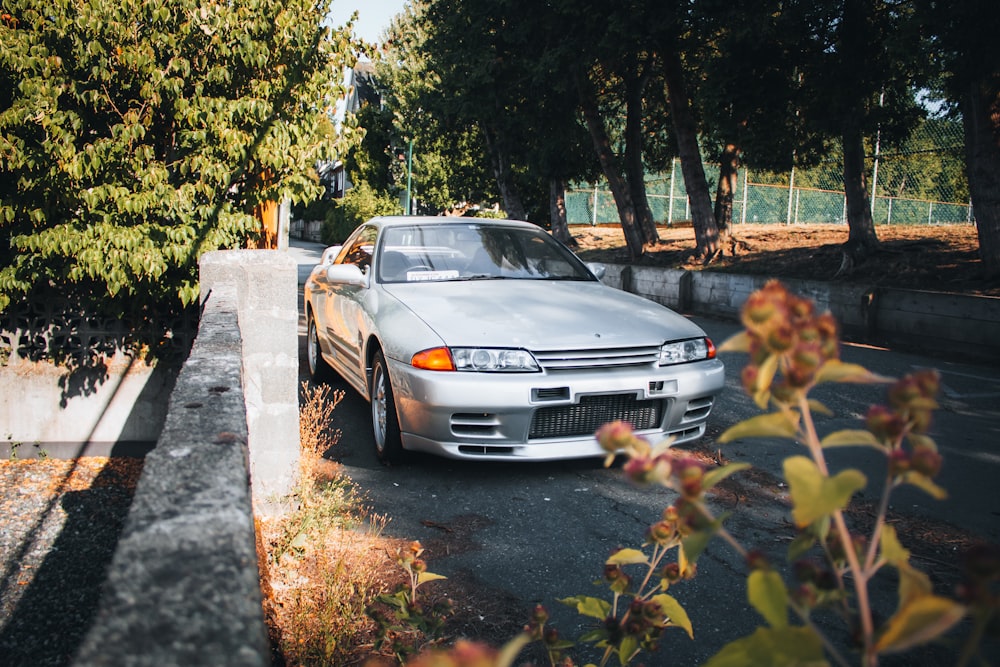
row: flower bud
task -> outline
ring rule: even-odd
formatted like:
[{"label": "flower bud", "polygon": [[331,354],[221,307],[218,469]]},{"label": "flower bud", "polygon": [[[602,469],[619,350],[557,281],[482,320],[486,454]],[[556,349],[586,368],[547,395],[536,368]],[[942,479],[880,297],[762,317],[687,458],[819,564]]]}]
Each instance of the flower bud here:
[{"label": "flower bud", "polygon": [[811,583],[815,581],[819,573],[819,569],[813,561],[803,559],[796,561],[793,565],[793,572],[797,581],[804,583]]},{"label": "flower bud", "polygon": [[791,591],[792,600],[799,606],[808,609],[812,609],[817,605],[818,599],[815,591],[813,587],[806,584],[802,584]]},{"label": "flower bud", "polygon": [[660,574],[661,578],[670,583],[675,583],[681,578],[680,565],[674,561],[673,563],[669,563],[662,568]]},{"label": "flower bud", "polygon": [[930,447],[922,446],[914,449],[910,459],[910,465],[913,470],[924,475],[929,478],[933,478],[939,473],[943,460],[940,454]]},{"label": "flower bud", "polygon": [[746,556],[746,562],[748,567],[753,571],[760,570],[770,570],[770,564],[766,556],[762,551],[754,549],[749,551]]},{"label": "flower bud", "polygon": [[596,436],[602,448],[609,453],[615,453],[627,447],[634,439],[633,427],[629,423],[619,420],[604,424],[597,430]]},{"label": "flower bud", "polygon": [[894,449],[889,456],[889,472],[892,477],[899,477],[910,470],[910,457],[909,453],[901,449]]},{"label": "flower bud", "polygon": [[675,534],[674,525],[665,521],[660,521],[653,524],[647,531],[647,541],[662,546],[668,544]]}]

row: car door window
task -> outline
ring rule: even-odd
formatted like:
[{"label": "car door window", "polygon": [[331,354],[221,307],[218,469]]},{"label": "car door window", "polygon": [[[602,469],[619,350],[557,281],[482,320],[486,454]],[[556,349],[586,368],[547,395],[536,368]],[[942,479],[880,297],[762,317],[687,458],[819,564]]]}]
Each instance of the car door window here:
[{"label": "car door window", "polygon": [[363,273],[368,273],[371,264],[377,233],[376,227],[366,226],[356,231],[345,244],[343,249],[333,263],[338,264],[353,264],[359,267]]}]

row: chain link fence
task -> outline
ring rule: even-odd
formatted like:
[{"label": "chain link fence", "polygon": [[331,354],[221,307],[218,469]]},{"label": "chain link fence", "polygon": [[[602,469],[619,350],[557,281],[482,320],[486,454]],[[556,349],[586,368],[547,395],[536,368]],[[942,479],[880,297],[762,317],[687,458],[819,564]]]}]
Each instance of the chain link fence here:
[{"label": "chain link fence", "polygon": [[[878,138],[868,146],[866,168],[870,190],[875,194],[870,203],[875,224],[972,224],[974,220],[964,168],[963,131],[960,122],[948,119],[931,119],[924,122],[900,149],[883,153]],[[741,170],[734,198],[733,223],[846,223],[846,200],[844,196],[840,155],[832,156],[810,169],[794,169],[788,174]],[[667,226],[690,219],[690,209],[679,160],[675,158],[668,173],[647,175],[646,185],[649,204],[656,222]],[[614,199],[604,183],[591,186],[571,188],[565,197],[569,224],[620,223]],[[705,163],[705,170],[713,196],[718,180],[718,166]]]}]

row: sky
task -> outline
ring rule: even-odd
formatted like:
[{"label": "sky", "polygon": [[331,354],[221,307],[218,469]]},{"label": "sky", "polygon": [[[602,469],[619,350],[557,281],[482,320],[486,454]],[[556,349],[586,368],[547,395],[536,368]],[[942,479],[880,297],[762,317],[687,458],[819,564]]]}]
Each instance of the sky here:
[{"label": "sky", "polygon": [[378,42],[382,33],[389,25],[393,17],[403,10],[406,0],[333,0],[329,16],[332,24],[337,27],[343,26],[348,20],[353,12],[357,11],[359,16],[355,26],[355,33],[363,40],[369,42]]}]

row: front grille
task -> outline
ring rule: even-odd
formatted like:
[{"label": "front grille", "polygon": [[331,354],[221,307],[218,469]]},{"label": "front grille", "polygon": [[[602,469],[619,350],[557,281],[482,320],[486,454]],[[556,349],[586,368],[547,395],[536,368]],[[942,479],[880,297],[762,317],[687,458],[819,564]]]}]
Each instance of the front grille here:
[{"label": "front grille", "polygon": [[578,404],[546,407],[540,408],[534,412],[529,433],[529,439],[535,439],[592,435],[604,424],[616,420],[621,420],[629,423],[637,430],[652,429],[660,426],[664,408],[663,399],[640,400],[633,394],[583,396]]},{"label": "front grille", "polygon": [[543,351],[531,350],[541,367],[547,371],[599,368],[628,367],[654,364],[658,361],[660,351],[658,346],[641,346],[635,347],[600,348]]}]

